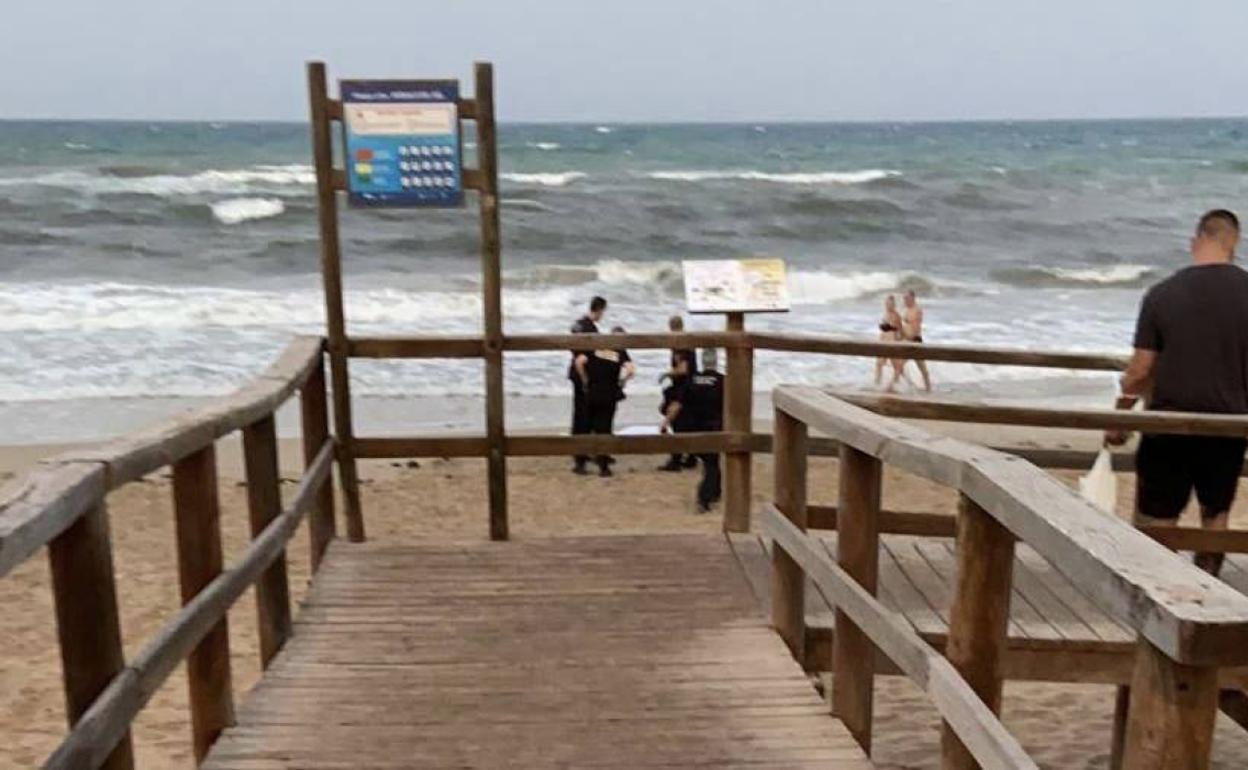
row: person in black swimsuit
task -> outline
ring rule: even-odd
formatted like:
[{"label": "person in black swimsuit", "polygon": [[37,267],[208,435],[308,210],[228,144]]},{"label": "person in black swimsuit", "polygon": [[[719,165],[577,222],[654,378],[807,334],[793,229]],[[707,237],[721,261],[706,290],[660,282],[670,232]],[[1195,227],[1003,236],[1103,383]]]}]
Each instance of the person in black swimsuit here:
[{"label": "person in black swimsuit", "polygon": [[[884,315],[879,326],[880,334],[878,339],[882,342],[895,342],[900,341],[902,333],[902,318],[897,310],[895,297],[889,294],[884,301]],[[896,382],[901,376],[903,362],[898,359],[886,359],[882,357],[877,359],[876,363],[875,382],[877,386],[882,384],[883,370],[886,362],[893,366],[894,376],[888,390],[892,392]]]}]

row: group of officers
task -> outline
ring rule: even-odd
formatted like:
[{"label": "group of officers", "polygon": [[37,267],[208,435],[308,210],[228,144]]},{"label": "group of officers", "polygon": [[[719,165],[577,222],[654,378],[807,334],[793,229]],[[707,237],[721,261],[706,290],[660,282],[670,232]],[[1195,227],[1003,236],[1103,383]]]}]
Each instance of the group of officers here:
[{"label": "group of officers", "polygon": [[[662,432],[716,432],[722,429],[723,395],[723,376],[718,370],[717,353],[713,347],[702,351],[700,369],[696,351],[691,349],[672,349],[669,368],[662,376],[663,396],[660,406]],[[572,434],[611,434],[618,402],[625,398],[625,384],[635,376],[637,369],[625,349],[583,349],[573,351],[568,373],[573,389]],[[702,465],[703,473],[697,491],[697,510],[706,513],[721,497],[720,457],[716,452],[696,455],[673,454],[659,470],[677,472]],[[575,334],[595,334],[606,310],[608,301],[596,295],[590,302],[588,312],[574,323],[570,331]],[[601,477],[612,477],[614,458],[602,453],[594,458]],[[572,472],[580,475],[588,474],[589,455],[576,455]],[[683,332],[683,318],[674,315],[669,321],[669,330]],[[624,327],[614,326],[611,333],[625,333]]]}]

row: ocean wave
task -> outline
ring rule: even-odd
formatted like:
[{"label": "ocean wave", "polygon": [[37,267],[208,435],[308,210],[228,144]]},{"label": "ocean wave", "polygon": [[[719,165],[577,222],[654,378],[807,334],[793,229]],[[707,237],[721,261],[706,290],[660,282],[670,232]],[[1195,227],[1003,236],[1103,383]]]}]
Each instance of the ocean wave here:
[{"label": "ocean wave", "polygon": [[813,191],[807,192],[803,191],[799,196],[789,200],[781,199],[776,201],[775,208],[779,211],[790,212],[802,215],[824,217],[886,217],[891,219],[906,215],[906,209],[893,201],[881,198],[857,198],[827,197]]},{"label": "ocean wave", "polygon": [[310,166],[295,164],[282,165],[261,165],[249,168],[228,170],[209,170],[187,175],[177,175],[165,173],[143,174],[144,169],[129,167],[105,167],[97,173],[78,171],[60,171],[29,177],[0,177],[0,187],[20,187],[33,186],[63,189],[95,195],[135,194],[165,197],[204,194],[234,194],[267,190],[298,194],[307,193],[307,188],[315,184],[315,172]]},{"label": "ocean wave", "polygon": [[577,171],[567,171],[563,172],[527,173],[500,173],[500,178],[507,181],[523,185],[534,185],[542,187],[564,187],[578,180],[583,179],[588,176],[585,172]]},{"label": "ocean wave", "polygon": [[227,225],[233,225],[248,221],[276,217],[285,212],[285,206],[281,200],[274,198],[236,198],[210,204],[213,216],[217,221]]},{"label": "ocean wave", "polygon": [[539,201],[529,199],[505,197],[502,201],[502,206],[504,210],[509,209],[518,209],[545,212],[554,212],[553,208]]},{"label": "ocean wave", "polygon": [[[607,259],[584,265],[547,264],[509,272],[504,279],[508,286],[535,287],[590,287],[606,292],[613,288],[644,287],[652,289],[655,294],[671,296],[683,292],[683,271],[680,263],[672,261],[633,261]],[[943,287],[915,273],[904,271],[856,271],[840,273],[824,271],[794,270],[789,273],[790,294],[794,305],[814,305],[845,301],[892,292],[911,290],[928,295]]]},{"label": "ocean wave", "polygon": [[[320,289],[265,290],[216,287],[191,287],[104,282],[80,284],[26,283],[0,283],[0,332],[67,331],[86,333],[104,330],[201,330],[217,328],[264,328],[294,333],[324,325],[323,297]],[[474,289],[440,291],[374,288],[347,291],[344,298],[351,324],[385,328],[424,326],[433,329],[448,323],[467,323],[479,319],[482,312],[480,293]],[[509,319],[549,322],[573,316],[583,299],[572,287],[517,288],[504,295],[504,310]]]},{"label": "ocean wave", "polygon": [[1029,288],[1062,287],[1140,287],[1156,277],[1157,272],[1154,268],[1144,265],[1121,264],[1102,267],[1090,267],[1082,268],[1037,266],[1010,268],[992,271],[990,275],[994,280],[1016,286]]},{"label": "ocean wave", "polygon": [[557,142],[536,141],[534,142],[526,142],[525,146],[529,148],[544,151],[553,151],[561,149],[562,145]]},{"label": "ocean wave", "polygon": [[6,229],[0,229],[0,243],[11,246],[31,246],[60,245],[71,243],[71,239],[42,229],[36,230]]},{"label": "ocean wave", "polygon": [[594,128],[596,133],[603,134],[609,134],[614,132],[614,129],[611,127],[603,125],[599,125]]},{"label": "ocean wave", "polygon": [[833,273],[822,271],[794,271],[789,274],[789,281],[791,300],[794,305],[818,305],[846,301],[893,292],[912,290],[921,293],[931,293],[935,287],[933,283],[914,273],[898,271],[863,271],[844,273]]},{"label": "ocean wave", "polygon": [[851,185],[864,184],[901,176],[899,171],[876,169],[865,169],[852,171],[799,172],[783,173],[766,172],[754,170],[686,170],[646,172],[645,176],[651,179],[665,181],[694,182],[735,180],[746,181],[757,181],[781,184],[808,185]]}]

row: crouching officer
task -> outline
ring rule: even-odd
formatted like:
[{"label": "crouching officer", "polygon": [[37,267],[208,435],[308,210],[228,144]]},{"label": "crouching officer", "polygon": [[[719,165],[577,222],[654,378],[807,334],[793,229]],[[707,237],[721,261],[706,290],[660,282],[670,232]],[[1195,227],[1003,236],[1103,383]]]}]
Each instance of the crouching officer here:
[{"label": "crouching officer", "polygon": [[[702,350],[702,369],[687,382],[685,387],[676,394],[669,408],[662,427],[664,433],[669,432],[677,418],[688,426],[687,430],[699,432],[718,432],[722,430],[723,420],[723,375],[717,371],[717,353],[713,347]],[[697,489],[697,508],[700,513],[709,512],[712,505],[721,499],[720,457],[717,452],[697,455],[702,464],[703,474]]]}]

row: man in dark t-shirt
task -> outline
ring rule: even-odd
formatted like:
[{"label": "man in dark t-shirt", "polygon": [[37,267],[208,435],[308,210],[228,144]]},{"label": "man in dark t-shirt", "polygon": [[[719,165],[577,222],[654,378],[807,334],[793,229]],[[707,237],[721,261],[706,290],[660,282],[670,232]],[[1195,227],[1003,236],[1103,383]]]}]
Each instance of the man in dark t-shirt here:
[{"label": "man in dark t-shirt", "polygon": [[[589,433],[609,435],[613,433],[613,422],[618,402],[624,398],[623,386],[634,374],[634,366],[627,351],[602,349],[579,354],[574,363],[578,380],[583,389],[589,424]],[[610,456],[601,453],[596,458],[600,476],[607,477],[612,476]],[[615,327],[612,333],[624,333],[623,327]]]},{"label": "man in dark t-shirt", "polygon": [[[590,433],[589,413],[585,398],[585,391],[578,377],[575,364],[579,355],[592,353],[592,350],[572,350],[567,375],[573,390],[573,413],[571,431],[572,435],[582,435]],[[601,321],[608,303],[602,296],[594,296],[590,303],[588,312],[573,324],[570,331],[574,334],[593,334],[598,332],[597,322]],[[573,472],[584,475],[589,457],[585,455],[575,455]]]},{"label": "man in dark t-shirt", "polygon": [[[1248,414],[1248,273],[1233,264],[1239,233],[1239,221],[1230,211],[1216,210],[1203,215],[1191,244],[1193,263],[1149,290],[1142,303],[1134,341],[1135,352],[1122,380],[1118,408],[1130,409],[1143,397],[1149,410]],[[1179,517],[1195,490],[1204,528],[1224,529],[1235,497],[1248,439],[1231,437],[1148,434],[1142,437],[1137,453],[1136,523],[1172,522]],[[1222,560],[1222,554],[1197,553],[1196,564],[1216,575]],[[1106,443],[1118,445],[1126,441],[1125,432],[1109,432]]]}]

